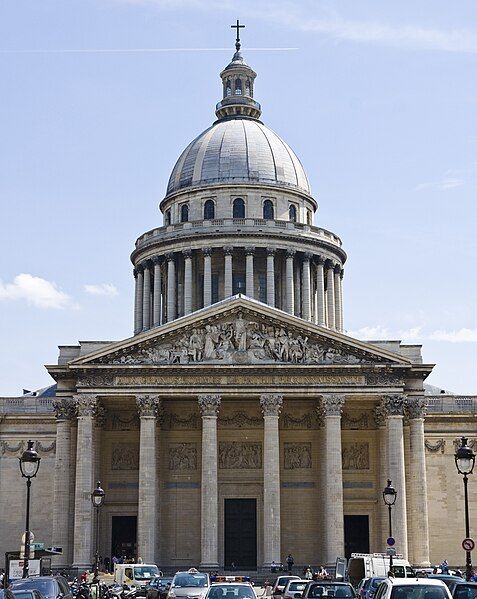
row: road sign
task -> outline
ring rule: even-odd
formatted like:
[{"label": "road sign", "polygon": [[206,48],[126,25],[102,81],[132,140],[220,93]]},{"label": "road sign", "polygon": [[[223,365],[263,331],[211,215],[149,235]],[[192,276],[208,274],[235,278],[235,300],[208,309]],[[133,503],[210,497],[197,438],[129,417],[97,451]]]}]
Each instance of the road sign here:
[{"label": "road sign", "polygon": [[473,539],[469,538],[465,538],[462,542],[462,546],[465,551],[473,551],[475,547],[475,543]]},{"label": "road sign", "polygon": [[393,548],[389,547],[386,552],[388,556],[396,556],[396,550]]},{"label": "road sign", "polygon": [[37,551],[41,551],[45,549],[45,547],[44,543],[32,543],[31,546],[32,550]]},{"label": "road sign", "polygon": [[387,540],[387,545],[390,546],[394,546],[395,544],[395,538],[391,537],[390,536]]}]

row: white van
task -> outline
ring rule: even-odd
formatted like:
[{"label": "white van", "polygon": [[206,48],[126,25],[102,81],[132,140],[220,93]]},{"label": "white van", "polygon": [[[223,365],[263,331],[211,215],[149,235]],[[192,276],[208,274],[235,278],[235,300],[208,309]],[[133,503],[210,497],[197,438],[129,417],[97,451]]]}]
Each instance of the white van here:
[{"label": "white van", "polygon": [[[145,588],[151,580],[158,576],[163,576],[163,574],[156,565],[152,564],[132,563],[134,564],[127,563],[125,564],[114,564],[114,581],[119,584],[123,585],[124,584],[137,587],[139,591],[145,591]],[[138,591],[138,595],[145,594]]]},{"label": "white van", "polygon": [[[390,560],[389,556],[383,553],[363,554],[365,553],[352,553],[347,565],[347,577],[350,583],[356,588],[361,579],[375,577],[387,577],[390,567]],[[408,561],[404,559],[402,555],[397,555],[393,557],[393,574],[397,578],[415,577],[415,573]]]}]

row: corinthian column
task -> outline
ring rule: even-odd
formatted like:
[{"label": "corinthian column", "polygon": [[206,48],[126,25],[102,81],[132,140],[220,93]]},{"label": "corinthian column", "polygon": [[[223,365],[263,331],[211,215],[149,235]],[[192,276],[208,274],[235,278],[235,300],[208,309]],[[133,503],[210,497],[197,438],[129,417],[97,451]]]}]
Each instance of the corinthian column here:
[{"label": "corinthian column", "polygon": [[184,315],[190,314],[192,310],[192,249],[183,250],[184,262]]},{"label": "corinthian column", "polygon": [[68,566],[71,562],[71,552],[69,531],[70,525],[70,506],[71,470],[71,457],[70,453],[71,443],[71,422],[75,415],[75,405],[73,400],[69,398],[63,398],[53,401],[53,407],[56,419],[56,446],[54,480],[53,525],[52,537],[53,545],[63,547],[63,555],[53,557],[53,563],[57,566]]},{"label": "corinthian column", "polygon": [[[404,441],[403,420],[405,401],[405,396],[400,394],[392,394],[390,395],[385,395],[382,400],[382,406],[387,416],[387,444],[388,476],[397,492],[397,499],[392,511],[393,525],[393,535],[397,541],[395,546],[397,553],[402,553],[407,560],[408,552],[407,526],[406,485],[405,474]],[[383,505],[381,509],[386,509]]]},{"label": "corinthian column", "polygon": [[225,246],[224,249],[224,298],[231,297],[233,293],[233,272],[232,268],[233,250],[233,246]]},{"label": "corinthian column", "polygon": [[136,279],[135,307],[135,334],[139,334],[142,330],[143,318],[143,267],[139,264],[134,271]]},{"label": "corinthian column", "polygon": [[176,317],[176,270],[175,265],[174,254],[171,252],[166,255],[167,265],[167,322],[173,321]]},{"label": "corinthian column", "polygon": [[148,260],[144,266],[144,281],[143,304],[143,324],[142,328],[144,331],[150,329],[150,323],[151,285],[151,275],[150,264]]},{"label": "corinthian column", "polygon": [[253,299],[254,297],[254,248],[252,247],[245,248],[246,260],[246,295]]},{"label": "corinthian column", "polygon": [[287,250],[286,255],[286,274],[285,278],[286,296],[286,311],[293,315],[295,307],[294,296],[295,298],[294,289],[294,262],[295,250]]},{"label": "corinthian column", "polygon": [[259,397],[264,420],[264,445],[263,458],[264,480],[263,522],[264,538],[264,568],[269,568],[273,561],[279,563],[281,558],[280,495],[280,458],[278,421],[283,402],[283,396],[279,394],[264,394]]},{"label": "corinthian column", "polygon": [[377,466],[379,473],[379,487],[377,491],[377,500],[379,508],[378,512],[380,533],[379,542],[379,547],[385,547],[385,541],[389,535],[388,532],[388,515],[387,510],[382,508],[382,493],[387,484],[388,477],[387,444],[387,415],[381,402],[374,408],[374,419],[378,428],[379,460]]},{"label": "corinthian column", "polygon": [[328,327],[335,330],[335,303],[334,280],[334,266],[331,261],[327,261],[326,265],[327,271],[327,303]]},{"label": "corinthian column", "polygon": [[162,292],[161,269],[160,259],[157,255],[157,257],[153,258],[154,270],[154,280],[153,303],[153,326],[155,327],[161,325],[161,298]]},{"label": "corinthian column", "polygon": [[203,303],[204,307],[210,306],[212,302],[212,281],[211,262],[211,258],[212,248],[203,248],[203,257],[204,263],[203,278]]},{"label": "corinthian column", "polygon": [[267,248],[267,304],[270,306],[275,307],[275,248]]},{"label": "corinthian column", "polygon": [[214,569],[218,568],[218,481],[217,477],[218,459],[217,434],[217,418],[221,400],[220,395],[199,395],[198,400],[199,406],[202,416],[202,459],[201,482],[201,568]]},{"label": "corinthian column", "polygon": [[156,550],[157,513],[158,509],[157,492],[156,433],[156,419],[161,406],[160,399],[154,396],[141,395],[136,398],[136,402],[140,418],[139,480],[137,534],[138,555],[142,557],[144,563],[156,563],[155,548]]},{"label": "corinthian column", "polygon": [[410,455],[411,461],[409,470],[410,474],[409,488],[410,502],[410,511],[411,545],[413,549],[413,563],[419,566],[426,567],[430,565],[429,556],[429,535],[426,468],[424,437],[424,420],[427,404],[427,400],[423,397],[409,397],[407,403],[407,411],[410,427]]},{"label": "corinthian column", "polygon": [[316,261],[317,269],[317,324],[321,326],[326,326],[325,315],[325,300],[324,277],[324,257],[318,256]]},{"label": "corinthian column", "polygon": [[341,316],[341,266],[338,264],[336,264],[334,270],[334,289],[335,299],[335,327],[337,331],[342,331]]},{"label": "corinthian column", "polygon": [[342,457],[341,434],[341,415],[345,400],[344,395],[334,394],[326,394],[321,397],[324,419],[325,454],[326,458],[323,462],[326,469],[325,474],[324,505],[325,541],[325,560],[327,564],[335,563],[337,556],[344,556],[344,525],[343,502]]},{"label": "corinthian column", "polygon": [[92,542],[92,510],[91,493],[94,487],[94,445],[93,430],[94,416],[98,404],[96,396],[77,395],[75,399],[78,418],[76,465],[74,539],[73,562],[74,567],[86,569],[91,567],[93,553]]},{"label": "corinthian column", "polygon": [[310,265],[311,254],[305,253],[303,257],[302,270],[302,282],[303,286],[302,301],[302,318],[309,321],[311,320],[311,304]]}]

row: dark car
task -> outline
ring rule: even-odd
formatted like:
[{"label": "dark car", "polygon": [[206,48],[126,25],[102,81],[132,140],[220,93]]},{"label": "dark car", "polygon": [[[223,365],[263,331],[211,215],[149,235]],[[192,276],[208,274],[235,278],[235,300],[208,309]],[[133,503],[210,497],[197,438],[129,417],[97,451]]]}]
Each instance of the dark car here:
[{"label": "dark car", "polygon": [[453,581],[448,584],[449,589],[454,599],[477,599],[477,582],[467,582],[462,580],[457,582]]},{"label": "dark car", "polygon": [[385,577],[373,577],[365,579],[364,580],[358,589],[358,596],[362,599],[373,599],[374,596],[379,585]]},{"label": "dark car", "polygon": [[14,594],[18,591],[27,591],[36,590],[40,592],[45,599],[74,599],[70,588],[65,578],[61,576],[39,576],[16,580],[11,583],[10,589]]},{"label": "dark car", "polygon": [[14,599],[45,599],[41,592],[35,589],[31,589],[33,590],[16,590],[12,591],[13,595],[14,595]]},{"label": "dark car", "polygon": [[[329,581],[313,581],[308,583],[303,592],[302,597],[304,599],[327,599],[332,597],[335,598],[346,599],[344,598],[352,599],[356,598],[356,594],[355,590],[351,584],[343,582]],[[300,594],[295,595],[295,599],[299,598]]]},{"label": "dark car", "polygon": [[164,599],[166,598],[173,579],[172,577],[155,577],[146,587],[146,599]]},{"label": "dark car", "polygon": [[8,589],[0,589],[0,599],[15,599],[13,593]]},{"label": "dark car", "polygon": [[428,579],[435,579],[443,581],[450,589],[450,583],[460,583],[465,582],[463,578],[458,576],[442,574],[432,574],[427,576]]}]

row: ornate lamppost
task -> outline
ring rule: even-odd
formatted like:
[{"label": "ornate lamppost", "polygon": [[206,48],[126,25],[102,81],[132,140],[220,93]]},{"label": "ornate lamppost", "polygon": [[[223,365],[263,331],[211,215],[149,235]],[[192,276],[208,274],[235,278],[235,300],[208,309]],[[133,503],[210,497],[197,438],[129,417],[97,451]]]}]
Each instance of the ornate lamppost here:
[{"label": "ornate lamppost", "polygon": [[28,440],[26,449],[19,458],[19,465],[22,477],[27,479],[26,485],[27,487],[26,512],[25,537],[24,548],[25,553],[23,567],[22,578],[27,578],[29,573],[30,538],[30,499],[31,479],[36,477],[40,464],[41,459],[33,448],[34,443],[30,440]]},{"label": "ornate lamppost", "polygon": [[96,537],[95,558],[95,562],[94,575],[95,579],[98,575],[99,567],[99,510],[104,503],[105,493],[101,486],[100,480],[97,482],[97,487],[96,487],[91,494],[91,500],[96,512]]},{"label": "ornate lamppost", "polygon": [[[389,529],[389,537],[392,538],[392,506],[395,504],[397,496],[397,492],[392,485],[390,480],[388,478],[387,485],[383,491],[383,497],[385,505],[388,507]],[[389,569],[392,573],[393,565],[393,557],[391,552],[389,556],[390,560],[390,567]]]},{"label": "ornate lamppost", "polygon": [[[461,445],[457,450],[455,454],[455,461],[458,473],[463,475],[465,511],[465,529],[466,539],[470,538],[469,512],[468,499],[468,475],[472,474],[474,468],[476,456],[471,448],[467,444],[467,437],[461,437]],[[471,552],[467,550],[466,553],[466,579],[468,582],[471,578],[472,570]]]}]

